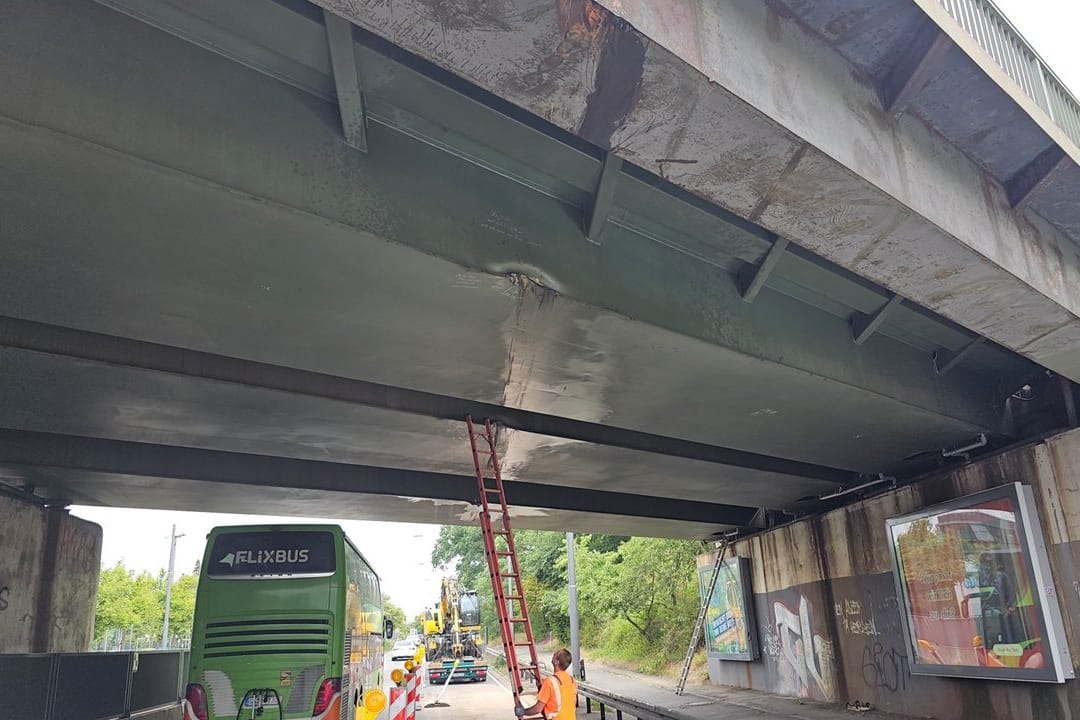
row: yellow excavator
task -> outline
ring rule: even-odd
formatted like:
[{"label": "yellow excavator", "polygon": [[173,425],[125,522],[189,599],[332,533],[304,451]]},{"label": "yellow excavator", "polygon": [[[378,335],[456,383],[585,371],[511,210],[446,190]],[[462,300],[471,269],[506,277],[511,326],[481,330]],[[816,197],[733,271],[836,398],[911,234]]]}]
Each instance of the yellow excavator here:
[{"label": "yellow excavator", "polygon": [[428,679],[430,684],[440,684],[446,681],[486,681],[488,666],[484,658],[483,628],[481,624],[479,597],[475,590],[460,590],[454,578],[443,578],[441,586],[440,600],[432,610],[423,612],[424,637],[427,659]]}]

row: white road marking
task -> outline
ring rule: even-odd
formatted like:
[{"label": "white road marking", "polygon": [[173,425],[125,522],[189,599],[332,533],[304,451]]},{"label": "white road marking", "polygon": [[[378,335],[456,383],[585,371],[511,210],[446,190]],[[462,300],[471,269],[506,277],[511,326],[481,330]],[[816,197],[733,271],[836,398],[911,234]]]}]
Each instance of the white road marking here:
[{"label": "white road marking", "polygon": [[501,688],[508,694],[512,694],[511,690],[498,680],[496,676],[489,670],[487,674],[487,678],[493,680]]}]

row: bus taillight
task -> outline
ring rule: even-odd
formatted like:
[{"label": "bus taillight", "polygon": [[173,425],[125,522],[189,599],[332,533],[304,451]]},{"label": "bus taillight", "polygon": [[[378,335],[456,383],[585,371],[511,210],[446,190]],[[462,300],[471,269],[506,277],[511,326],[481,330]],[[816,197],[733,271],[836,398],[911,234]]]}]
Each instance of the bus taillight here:
[{"label": "bus taillight", "polygon": [[198,720],[209,720],[208,708],[205,691],[201,685],[192,683],[187,685],[185,697],[193,713]]},{"label": "bus taillight", "polygon": [[341,678],[335,677],[324,680],[320,686],[317,694],[313,714],[317,716],[328,709],[336,693],[340,692],[341,686]]}]

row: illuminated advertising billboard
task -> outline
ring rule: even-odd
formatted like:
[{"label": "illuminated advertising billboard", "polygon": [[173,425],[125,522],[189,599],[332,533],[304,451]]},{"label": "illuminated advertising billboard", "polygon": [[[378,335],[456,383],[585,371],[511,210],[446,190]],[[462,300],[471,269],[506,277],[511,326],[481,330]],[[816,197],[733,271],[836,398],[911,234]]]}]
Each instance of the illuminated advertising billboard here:
[{"label": "illuminated advertising billboard", "polygon": [[[715,588],[708,602],[704,626],[707,654],[718,659],[751,661],[757,658],[757,647],[753,631],[755,626],[750,599],[749,559],[744,558],[731,558],[725,561],[720,569]],[[707,602],[705,597],[715,564],[709,563],[698,568],[699,585],[702,602]]]},{"label": "illuminated advertising billboard", "polygon": [[908,639],[911,673],[1028,681],[1063,682],[1073,674],[1039,520],[1030,487],[1015,483],[887,520],[901,614]]}]

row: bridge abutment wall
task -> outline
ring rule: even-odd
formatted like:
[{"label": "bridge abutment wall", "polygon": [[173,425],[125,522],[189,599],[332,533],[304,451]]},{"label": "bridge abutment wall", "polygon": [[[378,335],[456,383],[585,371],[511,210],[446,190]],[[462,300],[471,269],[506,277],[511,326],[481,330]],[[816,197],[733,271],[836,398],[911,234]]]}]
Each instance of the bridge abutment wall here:
[{"label": "bridge abutment wall", "polygon": [[64,509],[44,506],[12,495],[0,494],[0,653],[82,652],[91,649],[101,552],[102,530],[97,524],[72,516]]},{"label": "bridge abutment wall", "polygon": [[[753,606],[761,659],[749,662],[708,658],[711,682],[839,703],[859,701],[889,712],[948,720],[977,717],[986,720],[1080,720],[1080,679],[1061,684],[930,676],[911,673],[913,658],[902,622],[886,520],[984,490],[1018,482],[1032,487],[1074,670],[1080,656],[1080,434],[1080,428],[959,468],[817,517],[788,525],[736,543],[735,554],[750,559]],[[699,557],[701,568],[713,565],[715,554]]]}]

